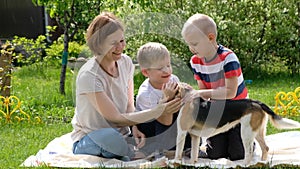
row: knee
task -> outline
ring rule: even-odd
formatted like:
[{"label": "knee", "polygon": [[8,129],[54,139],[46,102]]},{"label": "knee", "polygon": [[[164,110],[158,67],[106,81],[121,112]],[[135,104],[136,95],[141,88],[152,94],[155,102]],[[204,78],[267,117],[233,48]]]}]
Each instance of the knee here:
[{"label": "knee", "polygon": [[232,161],[244,159],[244,151],[238,151],[240,152],[229,153],[229,159]]},{"label": "knee", "polygon": [[215,149],[215,150],[208,148],[206,152],[207,153],[207,157],[210,159],[216,159],[223,158],[227,158],[227,153],[224,151],[219,150]]},{"label": "knee", "polygon": [[126,141],[120,133],[114,129],[110,128],[105,128],[107,129],[103,129],[95,131],[94,131],[88,134],[88,137],[100,147],[107,152],[120,156],[127,156],[130,152],[129,153],[130,150],[128,145]]},{"label": "knee", "polygon": [[230,145],[228,148],[229,159],[232,161],[244,159],[244,153],[245,155],[244,151],[245,152],[243,145],[240,143],[241,144]]}]

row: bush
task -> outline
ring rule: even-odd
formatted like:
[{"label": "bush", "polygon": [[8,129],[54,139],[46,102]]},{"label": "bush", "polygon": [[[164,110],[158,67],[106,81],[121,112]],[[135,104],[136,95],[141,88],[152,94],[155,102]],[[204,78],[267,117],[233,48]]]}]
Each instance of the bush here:
[{"label": "bush", "polygon": [[[58,40],[53,42],[53,44],[52,44],[45,50],[46,52],[47,57],[44,59],[47,59],[48,62],[51,62],[55,64],[56,65],[60,65],[61,63],[63,51],[64,51],[63,36],[61,36]],[[68,58],[78,58],[82,52],[84,48],[84,46],[76,42],[69,42],[68,54]]]},{"label": "bush", "polygon": [[46,48],[46,37],[43,35],[41,35],[37,37],[39,38],[33,39],[29,39],[25,37],[21,37],[15,36],[11,43],[14,46],[15,50],[15,56],[16,60],[14,64],[17,66],[28,65],[33,63],[42,61],[44,56],[45,56],[44,51]]},{"label": "bush", "polygon": [[[128,54],[134,53],[143,42],[153,41],[160,42],[166,45],[169,50],[188,63],[189,59],[192,55],[188,50],[187,45],[181,41],[180,31],[186,19],[196,13],[203,13],[212,17],[218,26],[218,43],[219,43],[233,50],[239,58],[246,78],[265,78],[270,75],[299,75],[300,71],[300,67],[299,52],[300,48],[299,41],[299,11],[300,3],[295,0],[285,1],[258,0],[256,1],[246,0],[242,1],[230,0],[217,1],[211,0],[201,2],[194,0],[188,0],[176,1],[165,0],[163,3],[159,0],[146,3],[143,1],[137,1],[131,9],[124,10],[122,15],[128,17],[123,19],[126,22],[128,35],[134,35],[126,39],[130,47]],[[154,13],[146,13],[150,11]]]}]

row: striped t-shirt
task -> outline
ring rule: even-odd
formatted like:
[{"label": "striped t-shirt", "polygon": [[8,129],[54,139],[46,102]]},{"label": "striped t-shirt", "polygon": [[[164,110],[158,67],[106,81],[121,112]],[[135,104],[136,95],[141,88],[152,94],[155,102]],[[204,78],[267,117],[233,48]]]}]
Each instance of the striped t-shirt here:
[{"label": "striped t-shirt", "polygon": [[248,97],[248,91],[245,85],[243,76],[240,64],[238,59],[234,52],[227,48],[221,45],[219,45],[216,56],[210,61],[206,61],[204,57],[199,58],[195,55],[191,58],[190,62],[192,70],[194,74],[194,78],[197,80],[201,80],[207,89],[214,89],[222,87],[225,87],[225,78],[230,78],[236,76],[238,77],[238,87],[236,96],[232,99],[234,100],[246,98]]}]

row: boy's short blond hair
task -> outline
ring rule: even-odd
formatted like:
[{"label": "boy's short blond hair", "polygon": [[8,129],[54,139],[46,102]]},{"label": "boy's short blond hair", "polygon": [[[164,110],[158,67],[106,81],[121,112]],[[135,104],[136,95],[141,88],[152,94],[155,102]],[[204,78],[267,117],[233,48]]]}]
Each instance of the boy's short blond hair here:
[{"label": "boy's short blond hair", "polygon": [[168,57],[170,57],[170,54],[166,46],[160,43],[154,42],[148,42],[140,47],[137,53],[137,60],[141,68],[151,68],[156,66],[158,62]]},{"label": "boy's short blond hair", "polygon": [[215,21],[210,17],[208,15],[202,14],[197,13],[197,14],[192,15],[185,23],[182,29],[182,31],[181,33],[184,38],[186,34],[188,34],[193,31],[198,31],[204,34],[204,35],[208,35],[209,33],[213,33],[217,38],[217,27]]}]

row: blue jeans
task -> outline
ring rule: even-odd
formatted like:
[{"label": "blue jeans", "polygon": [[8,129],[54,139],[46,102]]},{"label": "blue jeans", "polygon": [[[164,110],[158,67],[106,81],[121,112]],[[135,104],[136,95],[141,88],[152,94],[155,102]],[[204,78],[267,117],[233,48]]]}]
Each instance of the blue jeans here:
[{"label": "blue jeans", "polygon": [[85,154],[97,156],[107,158],[115,158],[120,159],[126,161],[130,159],[130,158],[134,156],[134,153],[130,148],[128,144],[122,135],[116,130],[112,128],[102,128],[104,129],[97,130],[89,133],[81,139],[73,144],[73,153],[76,154]]}]

